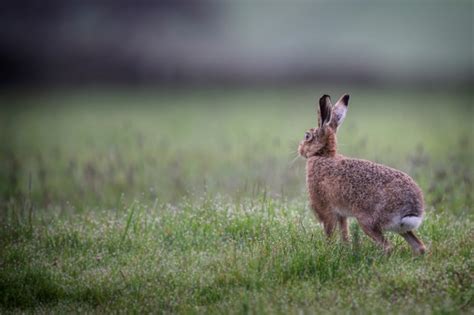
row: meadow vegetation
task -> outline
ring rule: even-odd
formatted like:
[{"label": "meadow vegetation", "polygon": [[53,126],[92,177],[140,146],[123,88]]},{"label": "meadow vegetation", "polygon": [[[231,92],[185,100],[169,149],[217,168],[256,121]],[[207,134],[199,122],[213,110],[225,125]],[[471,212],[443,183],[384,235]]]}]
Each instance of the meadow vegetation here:
[{"label": "meadow vegetation", "polygon": [[374,160],[405,171],[418,182],[425,194],[426,218],[418,233],[429,249],[426,256],[414,257],[402,237],[388,234],[396,249],[390,256],[384,255],[357,226],[356,222],[351,222],[351,244],[345,246],[337,238],[327,241],[308,207],[304,179],[304,160],[295,158],[297,145],[306,130],[316,124],[315,103],[321,93],[328,92],[335,98],[345,90],[318,87],[309,89],[263,89],[128,91],[79,91],[14,93],[1,95],[0,135],[0,312],[72,312],[257,313],[472,313],[474,309],[474,237],[473,214],[474,147],[472,93],[462,93],[352,89],[348,115],[339,132],[339,151],[346,155]]}]

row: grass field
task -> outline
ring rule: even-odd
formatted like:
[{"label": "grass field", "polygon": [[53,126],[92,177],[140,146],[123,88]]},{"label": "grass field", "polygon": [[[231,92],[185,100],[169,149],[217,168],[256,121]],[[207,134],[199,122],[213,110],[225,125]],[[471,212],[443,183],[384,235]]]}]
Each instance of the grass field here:
[{"label": "grass field", "polygon": [[305,130],[316,125],[315,103],[320,94],[327,91],[335,98],[344,91],[332,88],[296,89],[259,89],[135,91],[78,91],[13,93],[1,95],[0,130],[0,312],[66,312],[261,313],[418,313],[453,314],[474,312],[474,229],[473,220],[474,142],[472,93],[462,93],[352,89],[348,115],[339,132],[339,151],[346,155],[374,160],[406,171],[418,182],[425,194],[427,217],[418,233],[428,247],[428,255],[414,258],[403,239],[397,235],[389,236],[395,247],[394,253],[387,257],[362,233],[355,222],[351,223],[351,245],[344,245],[337,239],[328,242],[307,205],[304,183],[304,161],[296,158],[296,147]]}]

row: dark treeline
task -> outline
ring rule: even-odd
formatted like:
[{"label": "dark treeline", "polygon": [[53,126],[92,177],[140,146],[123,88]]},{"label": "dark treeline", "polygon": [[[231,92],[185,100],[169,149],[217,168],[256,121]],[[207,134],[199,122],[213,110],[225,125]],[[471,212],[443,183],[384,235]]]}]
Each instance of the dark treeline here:
[{"label": "dark treeline", "polygon": [[2,68],[0,85],[42,85],[104,83],[146,84],[151,83],[190,84],[220,84],[313,82],[373,84],[469,84],[472,80],[471,34],[472,6],[471,2],[397,4],[369,2],[332,4],[328,3],[293,2],[200,1],[76,1],[44,1],[2,1],[0,13],[0,61]]}]

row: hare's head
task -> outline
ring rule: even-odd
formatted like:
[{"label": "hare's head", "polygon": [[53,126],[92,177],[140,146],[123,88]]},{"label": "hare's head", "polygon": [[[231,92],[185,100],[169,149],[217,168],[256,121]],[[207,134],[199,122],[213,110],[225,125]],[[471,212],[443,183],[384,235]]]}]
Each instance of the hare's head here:
[{"label": "hare's head", "polygon": [[324,95],[319,99],[318,122],[318,128],[312,128],[305,132],[304,139],[299,143],[298,152],[303,157],[308,158],[314,156],[334,156],[336,153],[336,135],[337,129],[342,123],[345,117],[347,110],[349,98],[349,94],[345,94],[338,100],[334,106],[331,105],[331,101],[329,95]]}]

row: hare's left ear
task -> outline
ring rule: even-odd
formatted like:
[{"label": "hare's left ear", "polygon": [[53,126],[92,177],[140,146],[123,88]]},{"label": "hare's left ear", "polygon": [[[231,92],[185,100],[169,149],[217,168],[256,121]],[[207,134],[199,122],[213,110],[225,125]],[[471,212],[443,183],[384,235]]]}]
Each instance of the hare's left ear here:
[{"label": "hare's left ear", "polygon": [[322,126],[330,121],[331,115],[331,103],[330,96],[328,95],[323,95],[319,100],[318,121],[318,127],[322,127]]},{"label": "hare's left ear", "polygon": [[332,110],[331,119],[329,123],[329,126],[335,130],[335,132],[340,125],[341,125],[346,115],[348,107],[349,98],[349,94],[345,94],[337,101]]}]

